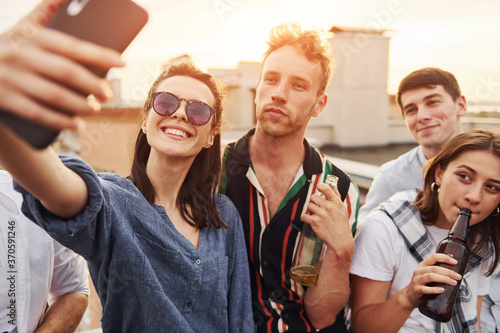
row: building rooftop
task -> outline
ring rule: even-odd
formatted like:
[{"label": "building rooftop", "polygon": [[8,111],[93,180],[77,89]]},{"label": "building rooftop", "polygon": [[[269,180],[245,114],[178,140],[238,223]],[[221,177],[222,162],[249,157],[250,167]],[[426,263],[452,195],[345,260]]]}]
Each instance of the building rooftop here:
[{"label": "building rooftop", "polygon": [[357,33],[365,33],[378,34],[382,35],[386,32],[392,30],[388,29],[384,29],[368,28],[355,27],[337,26],[333,26],[329,31],[329,32],[336,33],[344,32]]},{"label": "building rooftop", "polygon": [[386,146],[368,147],[344,148],[328,145],[321,147],[320,150],[327,155],[335,157],[378,166],[395,158],[417,146],[415,142],[414,144],[391,144]]}]

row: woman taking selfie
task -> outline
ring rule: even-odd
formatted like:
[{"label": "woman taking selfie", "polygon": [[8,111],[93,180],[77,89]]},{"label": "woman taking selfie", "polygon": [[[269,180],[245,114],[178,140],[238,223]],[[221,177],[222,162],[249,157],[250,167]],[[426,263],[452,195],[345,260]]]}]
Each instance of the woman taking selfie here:
[{"label": "woman taking selfie", "polygon": [[[500,251],[500,133],[483,130],[472,130],[459,135],[449,142],[435,158],[429,160],[425,170],[424,190],[399,192],[369,214],[362,222],[355,243],[355,249],[351,269],[351,287],[352,327],[354,332],[479,332],[478,315],[481,308],[482,295],[488,293],[489,277],[497,265]],[[461,285],[451,320],[442,323],[429,318],[420,313],[418,309],[421,297],[425,294],[438,294],[444,291],[438,286],[433,287],[426,285],[433,282],[454,286],[461,281],[461,276],[447,268],[434,266],[437,262],[456,266],[457,261],[446,254],[435,253],[438,243],[447,236],[462,208],[470,209],[471,214],[468,244],[471,254]]]},{"label": "woman taking selfie", "polygon": [[137,139],[130,179],[109,173],[97,174],[82,160],[70,157],[58,157],[51,149],[35,150],[6,129],[1,130],[1,163],[23,187],[25,214],[33,219],[55,239],[83,256],[88,262],[90,273],[103,307],[102,331],[137,332],[253,332],[253,321],[250,300],[248,264],[240,218],[233,204],[226,197],[216,193],[221,165],[220,131],[222,112],[222,88],[212,76],[201,71],[188,62],[170,65],[153,84],[143,109],[144,121]]}]

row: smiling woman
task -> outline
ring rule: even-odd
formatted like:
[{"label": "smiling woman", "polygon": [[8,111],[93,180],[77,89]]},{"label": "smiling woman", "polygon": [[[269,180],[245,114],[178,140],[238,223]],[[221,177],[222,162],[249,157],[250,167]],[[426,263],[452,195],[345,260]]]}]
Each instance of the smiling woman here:
[{"label": "smiling woman", "polygon": [[[219,175],[221,162],[220,151],[220,131],[222,112],[223,85],[208,74],[198,70],[191,63],[187,62],[169,66],[152,85],[143,109],[144,120],[141,131],[138,135],[130,179],[139,189],[150,203],[165,200],[158,197],[156,190],[160,184],[156,184],[146,176],[148,172],[153,172],[158,169],[155,165],[167,162],[175,164],[177,169],[182,171],[181,180],[185,179],[185,183],[181,186],[179,195],[178,202],[169,202],[167,211],[173,211],[177,205],[182,216],[190,223],[201,223],[200,227],[204,226],[205,209],[213,211],[210,205],[204,205],[199,212],[197,207],[188,208],[188,202],[212,200],[210,193],[197,192],[191,193],[196,188],[210,188],[215,191]],[[214,117],[209,116],[205,125],[198,125],[189,120],[189,115],[194,104],[202,104],[207,106],[210,114],[215,113]],[[175,97],[176,101],[170,97],[170,104],[166,104],[165,96]],[[221,225],[219,220],[214,220],[215,225]],[[195,220],[200,222],[193,222],[192,215],[196,216]],[[182,96],[183,101],[176,96]],[[169,109],[169,116],[165,111]]]},{"label": "smiling woman", "polygon": [[[93,280],[103,308],[102,331],[139,332],[250,332],[254,330],[250,296],[249,271],[241,221],[237,209],[227,197],[216,193],[221,169],[220,139],[224,86],[209,74],[200,70],[190,62],[173,63],[165,69],[151,87],[143,109],[144,122],[138,136],[131,175],[128,179],[114,174],[97,174],[82,160],[66,156],[59,158],[50,149],[35,150],[6,129],[0,130],[0,137],[4,148],[0,150],[1,161],[12,160],[7,166],[30,165],[26,170],[17,169],[16,178],[25,188],[17,187],[23,193],[30,216],[56,240],[80,254],[87,260]],[[55,168],[60,171],[56,177],[52,171]],[[38,194],[36,198],[30,193],[34,189]]]}]

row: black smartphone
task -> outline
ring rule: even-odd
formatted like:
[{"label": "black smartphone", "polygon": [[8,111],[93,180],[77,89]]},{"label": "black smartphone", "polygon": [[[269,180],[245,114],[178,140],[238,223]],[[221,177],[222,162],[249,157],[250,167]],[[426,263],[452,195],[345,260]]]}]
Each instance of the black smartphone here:
[{"label": "black smartphone", "polygon": [[[141,7],[130,0],[67,0],[59,9],[47,26],[99,45],[114,49],[122,53],[148,21],[148,13]],[[11,128],[21,137],[37,149],[45,148],[57,137],[58,131],[54,130],[19,117],[7,111],[0,109],[0,120]],[[90,68],[93,72],[102,77],[106,76],[106,71],[95,68]]]}]

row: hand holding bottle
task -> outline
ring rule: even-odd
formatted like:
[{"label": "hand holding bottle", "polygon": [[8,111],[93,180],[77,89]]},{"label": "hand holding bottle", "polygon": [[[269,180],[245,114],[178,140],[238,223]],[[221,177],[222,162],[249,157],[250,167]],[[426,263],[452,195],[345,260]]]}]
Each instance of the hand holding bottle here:
[{"label": "hand holding bottle", "polygon": [[417,308],[423,295],[430,294],[440,294],[444,291],[443,284],[451,286],[455,286],[461,279],[461,275],[450,269],[438,265],[443,265],[453,266],[457,264],[457,260],[445,254],[439,253],[434,253],[420,263],[414,271],[410,284],[405,288],[400,291],[404,297],[405,301],[402,302],[413,308]]},{"label": "hand holding bottle", "polygon": [[439,294],[427,294],[422,297],[419,307],[420,312],[429,317],[437,321],[448,322],[451,318],[453,307],[458,291],[460,287],[461,277],[464,273],[468,263],[470,252],[467,244],[468,232],[471,214],[471,211],[467,209],[461,209],[457,219],[450,231],[447,238],[441,241],[436,252],[455,258],[457,262],[454,266],[440,263],[435,264],[441,268],[447,268],[455,272],[460,277],[459,282],[452,286],[445,283],[437,284],[432,283],[428,286],[442,288],[443,292]]},{"label": "hand holding bottle", "polygon": [[[336,185],[331,186],[321,183],[316,187],[319,193],[312,195],[306,213],[301,215],[301,220],[311,226],[311,227],[321,240],[326,243],[329,248],[333,249],[342,246],[350,246],[352,239],[352,233],[348,221],[348,212],[345,204],[342,202],[341,197]],[[354,246],[352,241],[352,247]]]},{"label": "hand holding bottle", "polygon": [[[351,253],[348,258],[352,258],[353,243],[352,236],[348,223],[347,210],[340,198],[340,194],[336,186],[337,179],[333,178],[327,179],[324,184],[318,184],[317,189],[319,193],[312,196],[309,203],[307,213],[301,216],[301,220],[305,223],[302,230],[292,263],[292,269],[290,273],[291,278],[298,282],[308,286],[315,285],[318,277],[322,262],[326,252],[333,252],[342,257],[344,253]],[[300,270],[306,277],[300,278],[295,270]]]}]

